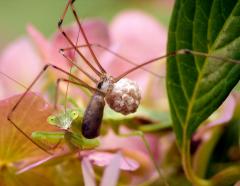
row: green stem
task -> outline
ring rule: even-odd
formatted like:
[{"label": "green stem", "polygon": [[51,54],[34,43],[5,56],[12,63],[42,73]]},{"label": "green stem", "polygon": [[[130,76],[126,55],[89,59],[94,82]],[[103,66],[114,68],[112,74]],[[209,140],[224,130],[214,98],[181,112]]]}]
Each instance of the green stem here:
[{"label": "green stem", "polygon": [[211,178],[211,182],[214,183],[211,185],[218,186],[222,186],[231,185],[235,183],[239,180],[240,180],[240,166],[234,166],[227,168],[221,171]]},{"label": "green stem", "polygon": [[198,177],[195,173],[192,168],[191,162],[190,145],[190,140],[185,140],[187,139],[183,140],[182,153],[182,160],[184,171],[188,179],[196,186],[228,186],[232,184],[233,184],[239,180],[240,180],[240,166],[233,166],[225,169],[221,171],[215,175],[209,180]]},{"label": "green stem", "polygon": [[192,168],[191,162],[190,145],[190,140],[185,139],[183,140],[182,153],[182,158],[183,168],[186,175],[189,180],[196,186],[213,186],[210,181],[203,179],[197,176],[194,172]]},{"label": "green stem", "polygon": [[140,138],[141,137],[143,141],[149,155],[158,173],[160,177],[160,179],[161,177],[165,186],[170,186],[167,181],[161,169],[160,168],[159,166],[158,168],[157,162],[155,160],[149,144],[145,137],[143,133],[141,132]]}]

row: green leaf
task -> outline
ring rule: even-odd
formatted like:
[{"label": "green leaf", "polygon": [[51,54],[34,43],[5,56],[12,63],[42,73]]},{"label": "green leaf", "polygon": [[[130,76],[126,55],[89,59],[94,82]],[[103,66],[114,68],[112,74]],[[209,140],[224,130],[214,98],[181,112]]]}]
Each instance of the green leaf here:
[{"label": "green leaf", "polygon": [[[210,158],[215,147],[218,141],[222,134],[224,125],[219,125],[219,127],[216,127],[212,129],[209,140],[203,140],[203,141],[198,148],[195,154],[194,155],[193,162],[193,166],[194,170],[199,177],[206,177],[207,170],[209,169],[208,165],[209,165]],[[221,152],[223,152],[222,150]]]},{"label": "green leaf", "polygon": [[[182,146],[183,138],[190,139],[197,127],[217,109],[225,99],[240,79],[240,65],[230,63],[226,60],[215,60],[217,59],[188,55],[180,55],[173,57],[168,58],[167,69],[167,88],[174,128],[179,145]],[[225,0],[177,0],[174,9],[169,29],[168,48],[168,52],[174,51],[185,48],[193,50],[207,53],[211,55],[220,56],[227,58],[240,59],[240,16],[240,1],[234,0],[229,1]]]},{"label": "green leaf", "polygon": [[238,94],[240,91],[240,83],[239,81],[235,87],[234,88],[234,92],[235,90]]},{"label": "green leaf", "polygon": [[119,129],[119,127],[123,125],[129,128],[130,129],[136,130],[140,130],[144,132],[158,132],[165,129],[170,129],[172,125],[171,119],[170,117],[170,113],[157,110],[153,110],[142,106],[140,106],[136,112],[132,114],[130,114],[126,116],[116,112],[111,109],[107,107],[105,108],[103,120],[103,127],[101,128],[101,132],[103,135],[106,131],[106,129],[111,128],[117,133]]}]

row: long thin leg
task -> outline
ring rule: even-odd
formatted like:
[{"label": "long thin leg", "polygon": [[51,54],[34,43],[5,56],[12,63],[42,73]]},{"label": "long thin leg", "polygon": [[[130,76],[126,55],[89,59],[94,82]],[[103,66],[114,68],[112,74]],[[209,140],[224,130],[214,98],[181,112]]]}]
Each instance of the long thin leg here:
[{"label": "long thin leg", "polygon": [[94,59],[95,62],[101,71],[102,73],[106,73],[106,72],[99,62],[89,43],[88,39],[82,26],[79,19],[76,11],[75,10],[74,3],[73,5],[74,1],[72,0],[73,1],[69,0],[70,1],[71,1],[70,5],[74,16],[77,22],[82,35],[83,35],[83,37],[91,54]]},{"label": "long thin leg", "polygon": [[19,105],[26,95],[31,89],[35,83],[36,83],[46,70],[50,67],[63,73],[66,74],[74,79],[80,83],[85,87],[91,89],[96,90],[94,91],[99,91],[99,90],[92,87],[88,85],[84,82],[78,78],[66,71],[56,66],[51,64],[48,64],[43,67],[43,68],[30,85],[19,99],[13,107],[12,109],[9,113],[7,117],[7,118],[14,127],[18,130],[28,139],[34,144],[45,152],[49,154],[52,154],[38,144],[33,140],[20,128],[17,125],[11,118],[11,117],[13,113]]},{"label": "long thin leg", "polygon": [[[69,87],[69,83],[67,83],[67,86],[65,96],[65,101],[64,105],[65,115],[67,111],[67,107],[68,95]],[[79,38],[80,34],[80,30],[79,29],[75,43],[75,47],[77,45]],[[72,67],[71,65],[69,73],[70,72],[71,74],[73,67],[73,65]],[[94,81],[94,78],[91,78],[90,74],[88,77],[93,81]],[[74,50],[73,56],[75,56],[76,51]],[[89,75],[86,73],[85,73],[86,72],[82,70],[83,74],[84,72],[86,76],[86,74]],[[69,80],[72,78],[68,77]],[[81,69],[78,65],[77,67],[79,67],[78,70],[80,68]],[[55,107],[56,109],[56,104]]]},{"label": "long thin leg", "polygon": [[[114,51],[100,44],[91,43],[93,44],[88,44],[92,47],[97,47],[102,49],[121,59],[125,62],[126,62],[135,66],[138,66],[139,64],[130,60]],[[160,75],[145,68],[140,68],[143,70],[147,72],[148,72],[154,76],[158,77],[159,78],[166,78],[162,76],[160,76]],[[73,47],[66,47],[68,48],[64,48],[60,49],[60,52],[63,53],[66,51],[74,49]],[[87,45],[78,45],[77,48],[80,48],[87,47]]]},{"label": "long thin leg", "polygon": [[101,77],[101,73],[90,63],[87,59],[80,51],[75,45],[71,39],[70,39],[62,28],[62,24],[67,11],[70,3],[73,3],[73,0],[69,0],[60,19],[58,23],[58,28],[59,30],[63,35],[72,47],[76,49],[75,50],[86,63],[96,74],[97,75],[100,77]]},{"label": "long thin leg", "polygon": [[175,51],[159,57],[153,59],[143,63],[137,66],[132,68],[115,78],[114,79],[115,82],[119,81],[121,79],[130,73],[142,67],[157,61],[161,59],[173,56],[180,55],[178,54],[183,55],[191,54],[193,55],[207,57],[219,60],[226,60],[230,63],[236,64],[240,64],[240,62],[239,60],[229,59],[224,57],[218,56],[214,56],[206,53],[195,51],[194,51],[187,49],[182,49]]},{"label": "long thin leg", "polygon": [[90,79],[94,82],[97,83],[98,81],[93,77],[85,71],[79,66],[75,63],[74,64],[73,60],[66,55],[63,50],[60,49],[59,51],[62,55],[63,57],[67,59],[68,62],[73,65],[80,71],[84,74]]},{"label": "long thin leg", "polygon": [[[86,88],[84,84],[69,80],[69,79],[62,78],[58,78],[57,81],[56,92],[54,104],[54,108],[57,108],[57,106],[59,94],[58,95],[59,90],[59,86],[61,82],[65,82],[77,85],[82,86]],[[97,89],[90,87],[87,88],[94,92],[97,90],[98,91]]]},{"label": "long thin leg", "polygon": [[0,71],[0,75],[1,74],[8,79],[12,80],[14,82],[20,86],[26,89],[27,87],[18,81],[6,74]]}]

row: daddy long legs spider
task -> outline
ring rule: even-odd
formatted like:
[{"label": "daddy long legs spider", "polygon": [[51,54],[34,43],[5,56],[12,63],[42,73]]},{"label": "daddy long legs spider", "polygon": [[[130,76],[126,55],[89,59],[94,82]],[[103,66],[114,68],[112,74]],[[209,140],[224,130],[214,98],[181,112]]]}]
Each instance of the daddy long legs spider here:
[{"label": "daddy long legs spider", "polygon": [[[69,0],[67,4],[61,19],[61,21],[59,21],[59,29],[65,37],[75,50],[89,66],[97,76],[98,76],[99,80],[94,79],[93,77],[80,67],[72,62],[71,60],[67,60],[71,63],[75,65],[78,70],[79,70],[92,80],[94,83],[98,84],[99,87],[95,88],[88,85],[80,79],[79,78],[60,68],[54,65],[50,64],[46,65],[36,78],[34,80],[32,83],[27,89],[20,100],[15,105],[10,113],[8,118],[11,123],[20,131],[27,137],[27,135],[19,128],[18,127],[11,118],[11,116],[15,109],[17,108],[21,101],[34,84],[35,84],[45,71],[50,67],[54,69],[70,76],[74,81],[71,81],[67,79],[58,79],[58,86],[61,81],[71,82],[69,83],[77,84],[81,85],[91,90],[96,92],[96,94],[101,94],[101,97],[100,95],[96,95],[97,97],[101,99],[101,108],[99,111],[100,118],[98,120],[98,125],[100,125],[100,121],[102,117],[101,115],[103,111],[104,97],[109,88],[108,87],[103,90],[102,89],[102,84],[105,86],[106,83],[110,82],[112,83],[107,86],[111,87],[113,82],[115,81],[116,82],[122,78],[120,76],[114,80],[113,77],[111,77],[105,73],[105,71],[98,62],[96,57],[90,46],[85,34],[78,19],[75,11],[73,6]],[[99,66],[100,70],[99,72],[78,49],[64,31],[61,26],[63,19],[66,13],[69,6],[73,9],[74,14],[77,19],[78,24],[82,34],[83,34],[85,41],[86,39],[87,46],[91,52],[96,62],[97,66]],[[91,129],[96,133],[88,136],[90,137],[96,137],[99,126],[95,126]],[[135,69],[130,70],[134,72]],[[139,96],[138,94],[138,98],[139,100]],[[139,68],[141,67],[140,65]],[[135,106],[136,108],[136,103]]]},{"label": "daddy long legs spider", "polygon": [[[100,88],[99,86],[100,91],[96,88],[92,88],[81,80],[78,77],[76,80],[76,76],[72,75],[66,71],[56,66],[49,64],[48,66],[47,64],[35,79],[32,83],[27,89],[26,91],[13,108],[11,112],[8,117],[8,118],[13,125],[27,137],[29,136],[21,129],[21,128],[17,126],[17,124],[11,117],[21,103],[24,98],[30,90],[39,79],[46,70],[50,67],[54,68],[56,70],[66,74],[70,76],[74,81],[73,81],[66,79],[58,79],[57,84],[58,86],[61,81],[71,82],[75,84],[79,84],[89,88],[90,90],[95,91],[98,93],[104,94],[104,92],[102,93]],[[104,82],[109,80],[106,78],[104,73],[101,73],[101,81],[98,83],[100,84]],[[92,128],[93,132],[96,131],[96,134],[93,134],[96,136],[100,127],[95,125],[93,129]],[[44,148],[40,145],[30,138],[29,138],[33,143],[37,145],[42,149],[44,150]],[[76,66],[76,68],[77,68],[84,73],[85,71],[80,68],[81,67]],[[100,96],[100,99],[103,101],[101,102],[103,105],[104,101],[103,103],[104,96]],[[97,124],[99,124],[100,126],[102,117],[101,115],[100,118]],[[96,83],[98,81],[94,81],[95,80],[89,75],[88,75],[91,80],[92,80]],[[103,108],[99,110],[102,114],[103,111]],[[70,59],[69,62],[72,62]],[[97,70],[93,71],[96,72],[96,71]],[[78,79],[80,80],[78,81],[77,79]],[[98,94],[97,96],[99,96]]]}]

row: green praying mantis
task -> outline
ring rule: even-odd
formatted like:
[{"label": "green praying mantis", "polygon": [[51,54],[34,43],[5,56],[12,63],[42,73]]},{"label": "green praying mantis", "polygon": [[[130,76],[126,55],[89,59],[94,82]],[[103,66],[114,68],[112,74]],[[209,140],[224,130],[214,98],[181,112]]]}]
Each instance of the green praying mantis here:
[{"label": "green praying mantis", "polygon": [[57,115],[52,115],[48,117],[48,123],[55,126],[59,127],[60,129],[64,129],[64,131],[53,132],[37,131],[33,132],[31,136],[32,138],[33,139],[41,144],[44,144],[44,140],[46,144],[56,144],[53,146],[55,146],[64,140],[68,145],[71,149],[79,149],[83,150],[88,149],[93,149],[99,146],[99,144],[100,144],[98,139],[88,139],[83,136],[81,132],[81,123],[82,121],[80,115],[80,111],[70,109],[65,112],[61,113]]}]

